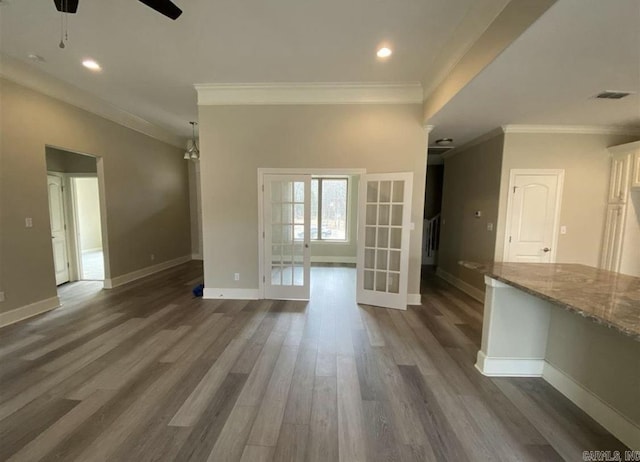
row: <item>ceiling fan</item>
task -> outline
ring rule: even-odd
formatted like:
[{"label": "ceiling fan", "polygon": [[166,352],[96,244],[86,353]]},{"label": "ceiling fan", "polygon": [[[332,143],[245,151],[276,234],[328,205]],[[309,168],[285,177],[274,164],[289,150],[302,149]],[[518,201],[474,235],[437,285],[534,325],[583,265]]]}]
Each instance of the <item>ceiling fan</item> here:
[{"label": "ceiling fan", "polygon": [[[171,0],[137,0],[142,3],[173,20],[177,19],[182,14],[182,10],[175,5]],[[77,12],[79,0],[54,0],[55,5],[57,10],[63,13],[73,14]]]}]

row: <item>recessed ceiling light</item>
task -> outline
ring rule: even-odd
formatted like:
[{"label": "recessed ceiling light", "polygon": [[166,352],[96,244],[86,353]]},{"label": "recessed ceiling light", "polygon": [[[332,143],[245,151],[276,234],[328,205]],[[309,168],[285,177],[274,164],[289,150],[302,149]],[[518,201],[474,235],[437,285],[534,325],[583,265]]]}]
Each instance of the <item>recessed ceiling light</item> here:
[{"label": "recessed ceiling light", "polygon": [[442,138],[435,141],[435,144],[441,146],[445,146],[449,145],[453,143],[453,139],[451,138]]},{"label": "recessed ceiling light", "polygon": [[93,71],[99,71],[101,70],[101,66],[95,61],[91,59],[84,59],[82,63],[84,67],[85,67]]},{"label": "recessed ceiling light", "polygon": [[32,54],[28,54],[27,58],[35,62],[42,63],[46,61],[45,58],[39,55],[31,53]]},{"label": "recessed ceiling light", "polygon": [[392,55],[392,51],[390,48],[386,47],[382,47],[378,49],[376,55],[380,58],[386,58]]}]

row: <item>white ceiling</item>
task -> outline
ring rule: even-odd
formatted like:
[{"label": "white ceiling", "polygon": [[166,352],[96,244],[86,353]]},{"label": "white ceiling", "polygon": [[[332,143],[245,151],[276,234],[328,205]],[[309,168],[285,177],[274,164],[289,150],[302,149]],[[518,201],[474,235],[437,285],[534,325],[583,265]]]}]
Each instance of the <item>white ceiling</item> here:
[{"label": "white ceiling", "polygon": [[[269,0],[175,0],[185,13],[176,21],[171,21],[135,0],[81,0],[77,14],[69,16],[69,42],[65,49],[58,48],[60,37],[60,14],[56,11],[52,0],[5,0],[1,9],[1,52],[24,62],[177,134],[188,135],[190,128],[187,122],[198,117],[193,83],[296,82],[420,82],[428,75],[435,75],[437,54],[450,39],[473,0]],[[391,44],[395,54],[386,62],[377,61],[375,49],[385,40]],[[100,74],[92,74],[79,64],[84,57],[92,57],[104,67]],[[31,63],[26,57],[29,53],[41,54],[47,61],[42,64]]]},{"label": "white ceiling", "polygon": [[[60,16],[51,0],[0,0],[0,51],[40,74],[52,76],[127,112],[176,135],[190,136],[188,121],[198,119],[194,83],[353,82],[421,82],[429,89],[446,66],[447,57],[460,56],[483,28],[479,24],[473,32],[462,26],[473,10],[473,0],[269,0],[175,0],[185,13],[174,23],[135,0],[80,0],[79,14],[69,16],[69,43],[64,50],[57,47],[60,39]],[[606,125],[640,126],[640,0],[560,0],[440,110],[428,123],[435,126],[430,139],[453,137],[457,146],[505,124]],[[619,101],[595,100],[590,97],[604,89],[636,91],[635,95]],[[386,63],[375,59],[375,49],[384,42],[390,42],[395,53]],[[94,75],[79,64],[84,57],[94,57],[105,69]],[[499,10],[507,0],[484,0],[487,8]],[[47,62],[38,65],[25,58],[30,52],[43,56]],[[480,21],[476,12],[471,21]]]},{"label": "white ceiling", "polygon": [[[585,125],[590,126],[627,126],[640,127],[640,0],[559,0],[482,72],[478,75],[428,122],[435,126],[430,138],[434,140],[450,136],[458,146],[505,124]],[[602,90],[630,90],[637,93],[622,100],[603,100],[591,98]]]}]

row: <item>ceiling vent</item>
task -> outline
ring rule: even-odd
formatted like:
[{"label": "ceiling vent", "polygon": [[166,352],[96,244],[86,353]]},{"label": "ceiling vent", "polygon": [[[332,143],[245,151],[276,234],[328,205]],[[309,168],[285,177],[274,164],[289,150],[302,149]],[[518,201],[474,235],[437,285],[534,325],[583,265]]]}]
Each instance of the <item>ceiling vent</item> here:
[{"label": "ceiling vent", "polygon": [[620,91],[603,91],[595,96],[596,98],[601,99],[621,99],[625,97],[630,95],[632,92]]}]

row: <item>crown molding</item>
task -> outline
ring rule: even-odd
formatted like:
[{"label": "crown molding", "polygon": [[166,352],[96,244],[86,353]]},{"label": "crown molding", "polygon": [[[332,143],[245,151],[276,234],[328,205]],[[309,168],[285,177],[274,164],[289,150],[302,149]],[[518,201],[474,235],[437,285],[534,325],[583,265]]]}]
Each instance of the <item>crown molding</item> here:
[{"label": "crown molding", "polygon": [[516,133],[523,134],[578,134],[609,135],[640,135],[640,127],[608,126],[564,125],[505,125],[501,127],[504,134]]},{"label": "crown molding", "polygon": [[37,70],[15,58],[2,54],[0,58],[1,63],[0,70],[0,77],[7,80],[76,107],[153,138],[176,147],[184,148],[184,138],[176,135],[138,116],[116,106],[80,88]]},{"label": "crown molding", "polygon": [[421,104],[423,93],[421,83],[295,83],[279,84],[275,83],[229,84],[196,84],[199,105],[268,105],[327,104]]}]

